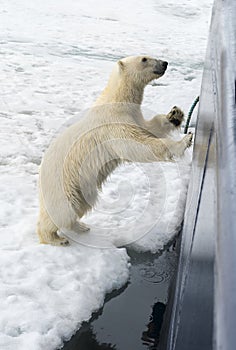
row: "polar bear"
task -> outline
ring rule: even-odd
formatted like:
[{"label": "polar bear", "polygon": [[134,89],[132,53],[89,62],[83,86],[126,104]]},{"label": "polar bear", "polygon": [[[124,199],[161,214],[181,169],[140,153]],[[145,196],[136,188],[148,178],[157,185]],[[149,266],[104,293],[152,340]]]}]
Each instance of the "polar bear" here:
[{"label": "polar bear", "polygon": [[192,142],[192,134],[185,135],[180,141],[173,141],[168,135],[171,131],[180,125],[183,119],[183,113],[178,107],[174,107],[167,115],[157,115],[150,121],[145,120],[141,111],[141,105],[145,86],[153,80],[159,78],[165,73],[168,63],[164,61],[147,56],[133,56],[119,60],[115,65],[107,85],[94,104],[79,121],[73,124],[54,140],[46,152],[41,163],[39,187],[40,208],[37,231],[41,243],[57,245],[68,245],[67,239],[58,235],[58,230],[78,228],[81,232],[90,229],[79,220],[95,205],[99,190],[110,173],[120,164],[124,162],[142,162],[173,161],[175,157],[180,157]]}]

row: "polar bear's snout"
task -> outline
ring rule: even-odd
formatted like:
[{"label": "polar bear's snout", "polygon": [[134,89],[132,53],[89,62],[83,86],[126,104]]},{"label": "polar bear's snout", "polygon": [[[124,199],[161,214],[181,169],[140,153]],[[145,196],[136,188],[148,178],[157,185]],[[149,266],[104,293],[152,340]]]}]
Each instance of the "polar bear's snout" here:
[{"label": "polar bear's snout", "polygon": [[154,68],[154,73],[158,75],[164,74],[167,68],[168,64],[168,62],[166,61],[159,60],[155,61],[157,62]]},{"label": "polar bear's snout", "polygon": [[166,61],[162,61],[162,65],[164,69],[165,68],[166,69],[168,65],[168,62]]}]

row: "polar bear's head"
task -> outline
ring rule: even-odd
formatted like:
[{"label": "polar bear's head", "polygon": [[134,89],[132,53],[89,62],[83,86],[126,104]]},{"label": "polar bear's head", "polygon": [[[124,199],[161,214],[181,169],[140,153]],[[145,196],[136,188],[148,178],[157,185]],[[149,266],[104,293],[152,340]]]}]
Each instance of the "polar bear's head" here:
[{"label": "polar bear's head", "polygon": [[118,61],[119,71],[120,76],[124,75],[130,81],[137,84],[145,85],[153,80],[161,77],[165,72],[167,68],[168,62],[160,60],[147,56],[131,56],[122,59]]}]

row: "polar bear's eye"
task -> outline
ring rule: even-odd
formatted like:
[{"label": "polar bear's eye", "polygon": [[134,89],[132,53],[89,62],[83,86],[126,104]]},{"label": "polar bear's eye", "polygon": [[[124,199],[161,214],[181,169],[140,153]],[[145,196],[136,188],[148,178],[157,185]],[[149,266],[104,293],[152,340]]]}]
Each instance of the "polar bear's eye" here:
[{"label": "polar bear's eye", "polygon": [[146,62],[147,60],[146,56],[145,58],[144,56],[142,59],[142,62]]}]

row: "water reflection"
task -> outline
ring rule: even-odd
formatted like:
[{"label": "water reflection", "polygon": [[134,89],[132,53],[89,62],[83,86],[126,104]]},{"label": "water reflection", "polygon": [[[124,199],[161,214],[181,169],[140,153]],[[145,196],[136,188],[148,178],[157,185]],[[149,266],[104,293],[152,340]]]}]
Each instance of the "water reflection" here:
[{"label": "water reflection", "polygon": [[94,332],[92,325],[88,323],[86,323],[82,328],[82,330],[79,335],[79,341],[77,341],[73,344],[68,344],[68,347],[64,347],[64,349],[73,350],[117,350],[116,346],[111,344],[112,343],[101,343],[97,340],[96,336],[96,332]]},{"label": "water reflection", "polygon": [[130,250],[128,252],[131,258],[130,279],[128,283],[124,287],[109,294],[106,298],[104,306],[97,312],[93,316],[89,322],[84,322],[80,329],[69,342],[65,344],[63,350],[148,350],[157,350],[165,336],[165,327],[161,328],[165,312],[169,297],[169,287],[176,270],[178,251],[173,244],[160,254],[155,254],[145,253],[141,254]]},{"label": "water reflection", "polygon": [[142,338],[143,344],[148,346],[151,350],[157,349],[158,343],[159,343],[160,335],[164,317],[165,309],[166,311],[166,306],[163,302],[158,302],[154,304],[151,316],[150,317],[150,321],[147,325],[147,331],[142,332]]}]

